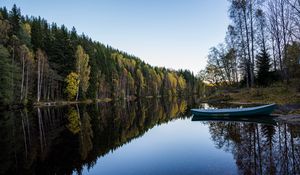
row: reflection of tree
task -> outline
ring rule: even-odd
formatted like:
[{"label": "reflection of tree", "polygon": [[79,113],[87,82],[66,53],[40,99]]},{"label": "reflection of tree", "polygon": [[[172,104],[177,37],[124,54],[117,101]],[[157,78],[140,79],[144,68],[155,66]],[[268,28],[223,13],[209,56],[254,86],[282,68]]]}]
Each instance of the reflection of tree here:
[{"label": "reflection of tree", "polygon": [[269,125],[263,125],[261,128],[262,135],[263,139],[262,143],[262,147],[265,148],[265,154],[267,158],[265,159],[264,166],[267,169],[264,171],[270,172],[270,174],[275,174],[276,170],[275,163],[274,165],[273,148],[274,136],[276,131],[274,127],[275,126]]},{"label": "reflection of tree", "polygon": [[44,147],[46,146],[46,142],[45,133],[43,120],[42,113],[40,108],[37,109],[38,113],[38,117],[39,133],[39,137],[41,149],[41,152],[43,152],[45,148]]},{"label": "reflection of tree", "polygon": [[80,153],[82,160],[84,160],[86,159],[89,152],[92,149],[93,145],[92,141],[93,135],[93,129],[92,131],[90,120],[91,120],[89,114],[86,112],[85,112],[81,120],[81,124],[80,141]]},{"label": "reflection of tree", "polygon": [[[135,138],[139,137],[156,125],[164,123],[183,116],[187,108],[187,102],[182,100],[172,99],[163,101],[155,99],[142,101],[113,103],[104,103],[94,104],[86,107],[80,106],[57,108],[42,108],[31,111],[26,110],[2,113],[0,120],[0,135],[2,139],[0,141],[1,152],[0,161],[0,174],[46,174],[70,174],[75,170],[80,174],[83,166],[92,167],[98,158],[119,147]],[[298,126],[293,126],[285,124],[275,126],[256,124],[221,122],[209,122],[209,126],[212,140],[216,143],[217,148],[223,149],[232,153],[236,161],[240,174],[300,174],[300,130]]]},{"label": "reflection of tree", "polygon": [[101,103],[95,104],[85,107],[81,106],[55,107],[38,108],[33,111],[23,110],[4,113],[5,116],[0,118],[0,135],[3,139],[0,142],[0,146],[2,150],[0,158],[0,174],[70,174],[75,170],[80,174],[84,165],[88,167],[93,166],[98,158],[119,147],[133,139],[141,136],[156,125],[164,123],[182,116],[185,112],[187,108],[187,102],[183,100],[173,99],[163,101],[158,98],[149,100],[113,103]]},{"label": "reflection of tree", "polygon": [[180,115],[184,114],[187,108],[187,102],[185,100],[179,99],[173,97],[173,98],[164,99],[164,103],[163,101],[164,107],[164,111],[167,115],[167,119],[168,118],[172,117],[177,118],[178,115]]},{"label": "reflection of tree", "polygon": [[1,135],[0,143],[1,147],[0,158],[0,174],[6,174],[7,171],[8,173],[10,169],[14,169],[17,163],[17,160],[13,158],[16,152],[15,146],[17,146],[15,140],[16,138],[12,137],[16,134],[14,134],[15,128],[15,122],[16,118],[14,117],[13,113],[5,112],[0,114],[0,124],[1,122],[0,129],[0,137]]},{"label": "reflection of tree", "polygon": [[53,138],[57,138],[62,128],[64,128],[62,124],[63,118],[60,111],[60,108],[53,109],[47,108],[38,108],[34,110],[30,110],[25,109],[23,110],[2,112],[0,119],[0,134],[1,138],[0,145],[1,149],[0,162],[0,174],[38,174],[31,171],[34,169],[38,169],[36,165],[38,161],[42,161],[47,159],[52,142]]},{"label": "reflection of tree", "polygon": [[[240,143],[241,139],[241,137],[240,133],[238,129],[239,128],[239,124],[235,123],[227,123],[229,124],[222,122],[213,122],[211,123],[210,124],[210,132],[213,133],[215,133],[211,135],[213,141],[215,142],[218,149],[223,148],[225,148],[227,152],[228,151],[229,151],[230,146],[234,143]],[[233,138],[232,140],[228,138]]]},{"label": "reflection of tree", "polygon": [[70,107],[68,110],[67,118],[68,118],[69,123],[67,124],[67,128],[74,134],[75,134],[79,133],[81,129],[80,126],[81,125],[79,113],[74,107]]},{"label": "reflection of tree", "polygon": [[211,136],[217,147],[232,152],[236,161],[240,174],[300,174],[300,137],[294,137],[300,132],[293,129],[293,127],[286,124],[282,124],[275,128],[274,126],[259,124],[247,124],[224,122],[210,122],[209,125]]}]

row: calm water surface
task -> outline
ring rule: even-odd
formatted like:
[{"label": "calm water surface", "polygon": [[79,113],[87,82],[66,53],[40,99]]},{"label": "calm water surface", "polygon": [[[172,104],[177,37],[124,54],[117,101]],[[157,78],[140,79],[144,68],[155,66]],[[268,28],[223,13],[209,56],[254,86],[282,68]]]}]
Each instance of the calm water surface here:
[{"label": "calm water surface", "polygon": [[206,105],[200,105],[189,101],[174,99],[167,100],[148,100],[135,102],[109,103],[103,103],[88,105],[77,105],[65,107],[56,107],[38,108],[29,110],[7,111],[1,112],[0,125],[1,140],[0,145],[1,150],[0,159],[0,174],[78,174],[129,175],[192,174],[300,174],[300,127],[296,125],[290,125],[269,120],[263,122],[259,120],[253,122],[225,121],[199,121],[192,118],[188,111],[193,107],[213,107]]}]

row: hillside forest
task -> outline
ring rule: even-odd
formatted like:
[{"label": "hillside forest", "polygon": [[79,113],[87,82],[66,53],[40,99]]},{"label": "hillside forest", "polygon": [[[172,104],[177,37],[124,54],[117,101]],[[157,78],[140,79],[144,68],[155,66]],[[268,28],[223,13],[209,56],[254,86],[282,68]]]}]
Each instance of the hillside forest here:
[{"label": "hillside forest", "polygon": [[124,99],[166,96],[175,96],[198,95],[202,93],[204,85],[200,79],[195,77],[193,73],[187,70],[181,70],[177,71],[164,68],[151,66],[135,56],[129,54],[114,48],[93,40],[84,34],[78,34],[75,28],[68,30],[64,25],[59,26],[55,23],[50,24],[44,19],[40,17],[33,17],[23,16],[20,9],[15,5],[8,11],[6,7],[0,8],[0,102],[1,106],[8,106],[16,104],[30,104],[42,102],[57,101],[73,101],[90,99],[93,100],[109,98],[112,99]]}]

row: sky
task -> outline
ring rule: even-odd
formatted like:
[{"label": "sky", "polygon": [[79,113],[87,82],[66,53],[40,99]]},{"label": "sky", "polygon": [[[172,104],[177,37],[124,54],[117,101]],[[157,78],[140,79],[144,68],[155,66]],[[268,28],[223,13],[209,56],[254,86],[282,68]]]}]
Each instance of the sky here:
[{"label": "sky", "polygon": [[121,50],[138,57],[153,66],[162,66],[176,70],[181,69],[188,69],[196,73],[205,68],[208,53],[210,48],[223,42],[229,22],[227,11],[229,5],[227,0],[52,0],[48,1],[34,0],[0,0],[0,6],[5,6],[10,10],[14,3],[21,8],[22,15],[39,16],[46,19],[50,23],[54,22],[61,26],[63,24],[70,29],[74,26],[79,34],[84,33],[94,40]]}]

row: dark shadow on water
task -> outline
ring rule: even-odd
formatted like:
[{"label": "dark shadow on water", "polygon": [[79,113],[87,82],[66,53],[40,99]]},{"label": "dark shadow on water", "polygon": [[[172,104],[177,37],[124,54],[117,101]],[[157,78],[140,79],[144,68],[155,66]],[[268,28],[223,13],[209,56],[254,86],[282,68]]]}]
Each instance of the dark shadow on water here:
[{"label": "dark shadow on water", "polygon": [[252,117],[236,116],[231,117],[229,116],[199,116],[195,115],[192,117],[192,121],[208,121],[225,122],[230,122],[247,123],[251,123],[264,124],[273,125],[277,125],[277,123],[273,116],[250,116]]},{"label": "dark shadow on water", "polygon": [[88,105],[74,105],[59,107],[52,107],[36,108],[31,110],[1,111],[0,116],[0,146],[1,150],[0,155],[0,174],[71,174],[74,172],[81,174],[84,166],[90,168],[94,166],[99,158],[129,142],[137,138],[142,136],[149,130],[155,126],[175,120],[179,118],[185,118],[184,114],[187,110],[187,101],[176,99],[152,99],[150,100],[140,101],[100,103]]}]

